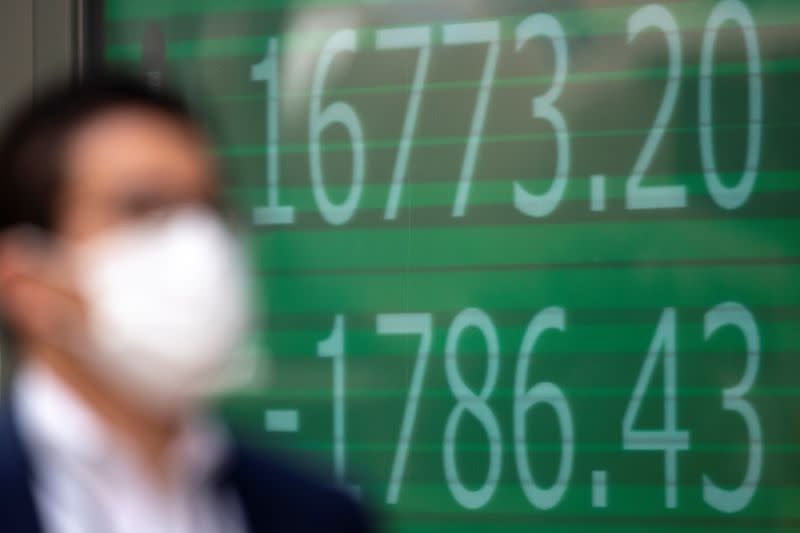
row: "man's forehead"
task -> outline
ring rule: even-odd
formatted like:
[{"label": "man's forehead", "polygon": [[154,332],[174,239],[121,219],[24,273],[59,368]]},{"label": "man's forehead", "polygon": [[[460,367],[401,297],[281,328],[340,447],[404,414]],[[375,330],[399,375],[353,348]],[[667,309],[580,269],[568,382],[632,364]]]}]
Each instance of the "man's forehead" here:
[{"label": "man's forehead", "polygon": [[217,196],[216,169],[209,145],[200,129],[188,121],[175,119],[168,114],[136,108],[127,108],[102,113],[80,127],[66,145],[65,181],[57,225],[64,236],[80,239],[89,238],[109,228],[138,220],[149,214],[180,205],[189,204],[215,205]]},{"label": "man's forehead", "polygon": [[[187,180],[208,179],[214,166],[212,154],[204,136],[195,125],[158,112],[140,108],[124,108],[105,112],[93,118],[77,130],[68,143],[65,162],[67,171],[86,185],[101,185],[100,179],[105,176],[109,179],[108,185],[123,184],[125,179],[146,179],[153,174],[161,180]],[[89,176],[93,179],[80,179]]]}]

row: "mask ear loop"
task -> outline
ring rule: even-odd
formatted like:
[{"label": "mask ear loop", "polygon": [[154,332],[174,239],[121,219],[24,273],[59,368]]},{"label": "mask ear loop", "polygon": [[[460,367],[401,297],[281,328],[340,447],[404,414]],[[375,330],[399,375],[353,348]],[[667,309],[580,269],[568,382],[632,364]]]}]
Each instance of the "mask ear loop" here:
[{"label": "mask ear loop", "polygon": [[56,237],[41,228],[31,225],[23,225],[8,231],[3,237],[11,248],[24,249],[26,254],[33,256],[37,266],[33,266],[30,261],[24,261],[28,263],[21,274],[24,278],[30,279],[35,278],[37,283],[43,284],[50,289],[71,300],[77,301],[74,290],[65,283],[55,280],[53,276],[48,275],[44,276],[39,275],[33,271],[40,271],[39,265],[50,265],[48,270],[53,271],[53,264],[60,258],[66,257],[65,245]]},{"label": "mask ear loop", "polygon": [[[49,240],[40,229],[33,226],[18,226],[7,230],[0,234],[0,260],[5,267],[11,264],[11,268],[3,268],[0,272],[0,287],[6,287],[13,282],[14,278],[30,278],[31,261],[25,257],[32,248],[36,250],[35,254],[40,255],[40,249],[46,246],[44,241]],[[20,340],[14,333],[8,313],[9,302],[4,299],[0,301],[0,362],[0,391],[6,391],[11,384],[11,377],[19,362]]]},{"label": "mask ear loop", "polygon": [[[65,266],[59,270],[57,263],[61,260],[65,262],[68,257],[66,244],[48,231],[33,225],[21,225],[2,234],[4,253],[18,254],[16,275],[21,279],[45,288],[76,307],[81,307],[85,304],[73,286],[67,282],[69,267]],[[59,347],[68,346],[77,353],[87,350],[85,340],[72,330],[73,323],[56,326]],[[11,348],[3,344],[2,349],[11,349],[18,351],[22,348],[15,343]]]}]

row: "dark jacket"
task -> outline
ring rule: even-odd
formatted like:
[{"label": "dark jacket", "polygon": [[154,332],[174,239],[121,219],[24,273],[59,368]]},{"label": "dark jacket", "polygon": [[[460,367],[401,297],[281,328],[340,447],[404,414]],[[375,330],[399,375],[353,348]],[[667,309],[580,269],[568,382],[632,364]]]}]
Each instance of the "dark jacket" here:
[{"label": "dark jacket", "polygon": [[[360,507],[341,491],[321,484],[270,458],[237,445],[233,447],[220,473],[219,483],[232,489],[238,497],[245,519],[245,525],[251,533],[303,533],[308,532],[363,533],[371,530]],[[11,408],[6,404],[0,411],[0,533],[42,533],[41,523],[32,489],[34,472],[24,444],[20,438]]]}]

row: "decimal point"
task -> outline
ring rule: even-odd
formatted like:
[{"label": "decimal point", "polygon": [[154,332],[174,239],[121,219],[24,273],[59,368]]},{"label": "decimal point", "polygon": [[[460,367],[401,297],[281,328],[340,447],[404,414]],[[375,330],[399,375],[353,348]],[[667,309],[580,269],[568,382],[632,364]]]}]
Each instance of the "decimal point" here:
[{"label": "decimal point", "polygon": [[590,206],[592,211],[604,211],[606,207],[605,175],[598,174],[590,176]]},{"label": "decimal point", "polygon": [[598,470],[592,472],[592,507],[599,508],[603,508],[607,507],[607,471],[596,471]]}]

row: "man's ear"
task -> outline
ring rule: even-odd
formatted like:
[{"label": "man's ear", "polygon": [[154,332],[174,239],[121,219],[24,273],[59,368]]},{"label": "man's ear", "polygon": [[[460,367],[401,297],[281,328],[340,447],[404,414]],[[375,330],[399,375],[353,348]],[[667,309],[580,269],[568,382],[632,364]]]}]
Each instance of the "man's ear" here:
[{"label": "man's ear", "polygon": [[27,260],[21,247],[20,236],[16,230],[9,230],[0,234],[0,305],[3,315],[13,330],[17,330],[22,326],[20,313],[24,310],[26,297],[24,289],[21,285],[25,278],[25,271],[30,268]]},{"label": "man's ear", "polygon": [[47,256],[51,255],[49,242],[50,240],[43,231],[30,226],[21,226],[0,233],[0,284],[19,276],[35,275],[37,270],[41,269],[49,260]]},{"label": "man's ear", "polygon": [[9,230],[0,234],[0,304],[4,316],[15,330],[23,331],[36,328],[37,314],[41,319],[42,291],[48,284],[48,264],[52,261],[52,252],[42,231],[32,228],[23,227]]}]

